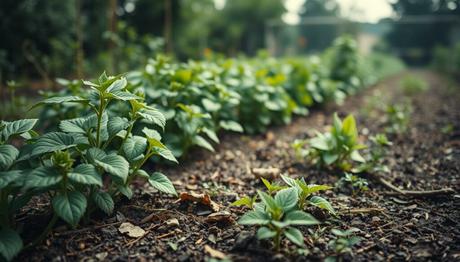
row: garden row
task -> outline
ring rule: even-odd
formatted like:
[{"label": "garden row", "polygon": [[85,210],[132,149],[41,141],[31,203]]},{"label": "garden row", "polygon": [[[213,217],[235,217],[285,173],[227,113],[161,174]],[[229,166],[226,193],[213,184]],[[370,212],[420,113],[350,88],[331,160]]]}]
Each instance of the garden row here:
[{"label": "garden row", "polygon": [[[213,60],[183,64],[173,63],[163,56],[151,61],[143,70],[129,73],[126,77],[122,76],[108,77],[104,72],[96,82],[83,81],[84,88],[79,81],[59,81],[69,87],[57,93],[46,93],[47,98],[36,105],[44,107],[40,119],[26,119],[0,123],[0,255],[9,261],[24,247],[14,217],[35,196],[49,197],[49,210],[53,215],[43,232],[31,245],[40,242],[60,219],[75,227],[83,220],[87,222],[93,212],[99,209],[109,214],[113,211],[115,202],[123,196],[131,199],[133,193],[130,186],[137,179],[145,179],[158,190],[170,194],[176,194],[174,187],[165,175],[157,172],[148,172],[142,168],[154,155],[177,163],[176,157],[184,155],[192,146],[199,146],[213,151],[212,143],[218,143],[218,131],[225,130],[253,133],[263,132],[268,125],[289,123],[294,114],[307,114],[307,108],[328,101],[339,101],[374,81],[369,75],[369,67],[357,54],[355,41],[343,37],[322,57],[308,60],[259,58],[255,59]],[[33,130],[37,123],[48,131],[41,135]],[[356,133],[351,125],[353,121],[349,118],[346,132]],[[291,211],[295,199],[288,198],[287,203]],[[382,67],[381,60],[371,62],[377,67]],[[292,197],[293,190],[284,192],[285,197]],[[323,158],[327,163],[331,158]]]}]

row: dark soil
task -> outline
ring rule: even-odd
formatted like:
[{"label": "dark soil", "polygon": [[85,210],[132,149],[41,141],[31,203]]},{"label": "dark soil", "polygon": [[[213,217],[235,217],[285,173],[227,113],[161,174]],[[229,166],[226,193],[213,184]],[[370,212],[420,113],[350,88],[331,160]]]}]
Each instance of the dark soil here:
[{"label": "dark soil", "polygon": [[[400,80],[407,73],[393,77],[350,98],[341,106],[332,105],[312,111],[309,116],[297,119],[289,126],[273,128],[264,136],[248,136],[225,134],[215,154],[198,150],[194,151],[176,168],[164,168],[163,172],[170,176],[179,192],[207,193],[220,207],[219,212],[226,211],[231,214],[216,221],[212,219],[214,211],[208,206],[191,202],[181,202],[140,185],[133,200],[119,203],[113,216],[98,215],[89,224],[76,229],[58,226],[42,245],[24,251],[17,260],[65,261],[84,260],[108,260],[203,261],[212,256],[220,257],[208,249],[218,250],[234,261],[256,261],[321,260],[335,254],[327,244],[334,237],[330,229],[358,228],[362,241],[353,248],[353,255],[345,254],[343,260],[370,261],[460,261],[460,145],[460,84],[452,85],[439,75],[426,71],[409,72],[429,81],[430,89],[410,97],[405,97],[400,89]],[[275,168],[294,177],[303,176],[309,183],[334,185],[339,178],[340,173],[320,170],[306,162],[297,161],[289,145],[296,139],[314,136],[314,130],[324,131],[331,122],[333,112],[337,111],[342,116],[352,113],[356,116],[362,141],[366,143],[369,135],[384,132],[386,115],[375,106],[382,101],[387,104],[400,103],[407,98],[411,101],[413,109],[409,128],[405,133],[388,136],[394,144],[389,151],[386,161],[391,171],[385,178],[401,189],[416,190],[428,190],[450,187],[457,191],[454,195],[415,199],[395,194],[374,181],[369,181],[370,190],[356,196],[349,195],[336,188],[323,194],[341,214],[339,219],[331,217],[320,210],[309,210],[314,216],[323,221],[322,225],[316,227],[302,228],[310,255],[297,255],[295,247],[284,241],[282,254],[273,253],[269,242],[260,242],[255,237],[255,228],[239,226],[235,221],[245,212],[245,208],[230,207],[230,203],[245,195],[254,195],[257,189],[263,189],[263,184],[251,173],[252,168]],[[142,238],[131,238],[118,232],[120,223],[128,221],[148,231]],[[47,224],[38,217],[34,224]],[[178,219],[177,225],[170,219]]]}]

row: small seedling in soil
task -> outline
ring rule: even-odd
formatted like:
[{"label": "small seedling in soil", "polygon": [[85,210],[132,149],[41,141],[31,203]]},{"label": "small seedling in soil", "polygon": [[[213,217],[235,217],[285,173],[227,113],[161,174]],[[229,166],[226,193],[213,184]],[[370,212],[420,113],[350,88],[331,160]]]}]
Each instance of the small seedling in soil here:
[{"label": "small seedling in soil", "polygon": [[253,197],[247,196],[245,196],[235,201],[230,205],[235,206],[239,206],[237,207],[243,206],[247,207],[251,209],[253,209],[257,198],[257,195]]},{"label": "small seedling in soil", "polygon": [[254,225],[259,226],[257,233],[258,239],[273,239],[274,246],[276,251],[280,251],[282,237],[286,237],[290,241],[300,247],[304,247],[304,239],[303,234],[296,226],[306,225],[304,226],[320,224],[318,220],[317,220],[311,215],[299,209],[298,204],[299,199],[297,190],[294,188],[289,188],[278,191],[274,197],[262,191],[257,191],[261,202],[254,204],[254,209],[244,214],[238,221],[240,225]]},{"label": "small seedling in soil", "polygon": [[350,228],[352,229],[342,231],[337,229],[332,229],[331,231],[337,238],[332,240],[328,243],[329,248],[331,248],[334,252],[334,256],[327,257],[326,261],[337,261],[340,255],[349,254],[353,256],[352,248],[361,241],[361,238],[353,235],[353,233],[360,230],[356,228]]},{"label": "small seedling in soil", "polygon": [[307,184],[304,178],[296,179],[291,178],[285,175],[281,175],[284,182],[289,185],[290,188],[294,188],[297,191],[299,199],[298,205],[301,210],[305,209],[308,204],[327,210],[331,215],[337,215],[331,204],[325,199],[319,196],[313,196],[313,194],[322,191],[332,189],[332,186],[323,185]]},{"label": "small seedling in soil", "polygon": [[348,189],[350,190],[352,195],[355,196],[368,190],[368,183],[366,179],[361,178],[358,176],[353,174],[347,173],[345,173],[343,177],[337,182],[337,187],[343,189]]},{"label": "small seedling in soil", "polygon": [[266,188],[267,188],[269,195],[273,195],[276,192],[283,189],[288,188],[285,186],[281,185],[276,182],[272,182],[272,183],[266,179],[265,178],[261,178],[262,181]]},{"label": "small seedling in soil", "polygon": [[353,173],[360,173],[364,172],[371,173],[390,173],[389,167],[385,163],[385,158],[387,155],[389,148],[394,144],[388,140],[387,136],[384,134],[379,133],[379,134],[370,137],[371,145],[366,156],[366,162],[353,169]]},{"label": "small seedling in soil", "polygon": [[350,171],[353,167],[353,162],[365,163],[365,160],[358,151],[367,147],[359,143],[356,122],[353,115],[349,115],[342,121],[335,112],[334,116],[333,125],[329,132],[321,133],[317,132],[317,136],[309,140],[307,144],[311,147],[308,150],[308,156],[312,161],[314,163],[323,166],[339,169],[345,171]]}]

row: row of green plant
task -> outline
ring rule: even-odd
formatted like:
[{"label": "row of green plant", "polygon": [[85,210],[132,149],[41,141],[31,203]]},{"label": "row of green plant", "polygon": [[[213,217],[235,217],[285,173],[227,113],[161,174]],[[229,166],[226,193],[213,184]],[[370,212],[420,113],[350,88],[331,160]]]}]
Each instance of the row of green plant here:
[{"label": "row of green plant", "polygon": [[[330,101],[341,102],[346,96],[375,81],[371,68],[358,53],[355,41],[347,37],[342,37],[321,57],[276,59],[263,56],[253,59],[242,58],[228,59],[213,57],[205,61],[190,61],[186,63],[178,63],[165,56],[159,56],[155,59],[151,59],[142,70],[134,71],[127,74],[128,88],[132,93],[141,94],[147,103],[155,104],[166,117],[165,135],[164,140],[175,156],[179,157],[187,153],[191,147],[197,146],[213,151],[214,144],[219,142],[218,133],[222,130],[237,132],[245,132],[250,134],[264,132],[269,125],[288,124],[295,115],[303,115],[308,113],[308,108]],[[62,107],[47,106],[40,116],[52,127],[56,126],[55,119],[76,117],[84,109],[79,105],[66,104]],[[85,90],[80,87],[81,83],[77,81],[60,80],[60,84],[69,87],[57,93],[44,93],[45,97],[68,95],[80,95]],[[107,108],[117,113],[117,105]]]},{"label": "row of green plant", "polygon": [[[49,201],[50,222],[34,243],[41,241],[52,228],[59,218],[73,227],[77,226],[81,219],[88,219],[95,210],[99,209],[108,214],[112,213],[116,200],[122,196],[131,198],[133,194],[131,185],[135,179],[144,179],[159,191],[175,195],[176,191],[166,176],[158,172],[148,172],[142,168],[147,160],[155,156],[164,158],[173,162],[177,162],[171,151],[162,142],[161,134],[153,128],[164,129],[166,121],[164,115],[157,109],[145,103],[144,98],[127,90],[127,79],[121,76],[109,77],[103,73],[97,83],[84,81],[84,85],[88,87],[88,92],[81,92],[81,96],[59,96],[43,100],[34,106],[60,106],[70,103],[78,103],[89,113],[81,117],[66,119],[59,118],[58,131],[39,134],[32,129],[37,125],[37,119],[24,119],[10,122],[0,121],[0,253],[4,259],[10,260],[22,249],[23,245],[19,232],[16,232],[16,214],[35,196],[41,196]],[[117,105],[117,115],[107,108]]]}]

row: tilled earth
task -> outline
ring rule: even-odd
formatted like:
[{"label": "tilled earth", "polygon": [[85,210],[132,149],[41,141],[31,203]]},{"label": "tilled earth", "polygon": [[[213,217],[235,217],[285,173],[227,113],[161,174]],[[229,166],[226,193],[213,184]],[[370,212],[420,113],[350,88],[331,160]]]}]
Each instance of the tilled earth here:
[{"label": "tilled earth", "polygon": [[[343,260],[370,261],[405,261],[460,261],[460,94],[460,87],[429,71],[411,71],[388,79],[348,99],[341,106],[331,105],[315,109],[306,117],[298,118],[289,126],[271,128],[264,136],[250,136],[224,134],[215,154],[195,149],[178,167],[161,168],[174,182],[178,192],[205,194],[214,202],[213,206],[191,201],[180,201],[175,198],[162,195],[140,184],[134,200],[120,202],[112,217],[99,214],[88,224],[76,229],[70,229],[63,225],[58,226],[42,245],[24,251],[17,260],[65,261],[84,260],[151,261],[201,261],[225,256],[234,261],[317,261],[336,254],[327,244],[334,236],[331,232],[332,228],[342,229],[358,228],[357,236],[361,237],[361,242],[353,248],[353,254],[342,255]],[[335,185],[340,174],[336,172],[321,170],[305,161],[296,160],[290,145],[295,139],[312,137],[315,130],[325,131],[331,123],[333,113],[338,112],[342,117],[352,112],[356,118],[362,142],[368,141],[368,136],[383,132],[387,128],[386,115],[379,105],[402,103],[408,99],[413,109],[408,130],[402,134],[388,136],[394,144],[389,150],[385,161],[391,171],[385,178],[401,189],[414,190],[429,190],[451,187],[458,193],[448,196],[432,196],[428,198],[412,198],[396,194],[372,180],[368,180],[370,190],[355,196],[337,187],[322,194],[340,214],[340,218],[333,218],[320,210],[312,209],[308,211],[323,222],[320,226],[302,227],[309,255],[299,255],[293,245],[283,241],[283,254],[278,254],[271,249],[270,242],[258,241],[255,237],[255,228],[239,226],[236,221],[247,209],[229,205],[243,195],[254,195],[257,189],[262,189],[263,185],[253,172],[254,168],[274,169],[273,176],[283,173],[296,177],[304,177],[309,183]],[[400,80],[409,73],[425,79],[430,84],[430,90],[406,97],[400,89]],[[122,222],[129,222],[146,230],[145,236],[133,238],[118,232]],[[25,228],[46,224],[46,215],[36,215]],[[36,205],[30,213],[40,213],[41,207]]]}]

